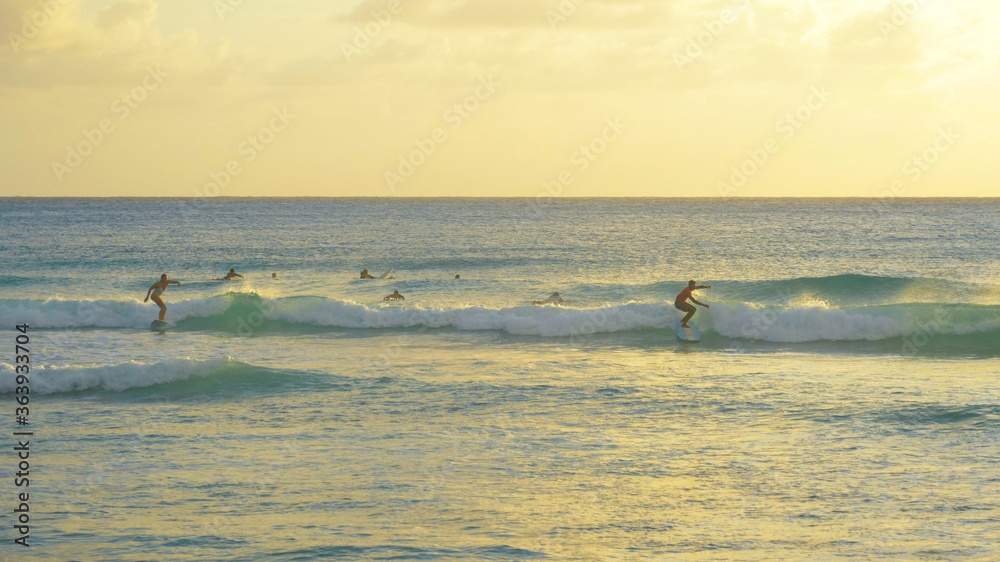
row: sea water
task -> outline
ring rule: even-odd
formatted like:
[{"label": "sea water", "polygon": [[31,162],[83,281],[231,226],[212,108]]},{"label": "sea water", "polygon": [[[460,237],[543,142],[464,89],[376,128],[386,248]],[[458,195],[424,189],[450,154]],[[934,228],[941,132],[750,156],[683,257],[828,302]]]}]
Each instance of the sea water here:
[{"label": "sea water", "polygon": [[[29,324],[31,364],[31,550],[15,545],[15,439],[8,433],[0,502],[5,538],[0,554],[12,560],[639,559],[1000,559],[1000,200],[532,200],[210,199],[0,199],[0,350],[0,419],[14,431],[15,324]],[[700,344],[676,341],[674,299],[690,278],[713,288],[697,292]],[[150,331],[159,309],[142,298],[163,272],[182,283],[166,290],[168,332]],[[377,276],[392,268],[394,280],[360,280],[364,267]],[[556,290],[564,306],[531,306]],[[231,266],[246,279],[218,282]],[[396,289],[407,298],[399,304],[381,301]]]}]

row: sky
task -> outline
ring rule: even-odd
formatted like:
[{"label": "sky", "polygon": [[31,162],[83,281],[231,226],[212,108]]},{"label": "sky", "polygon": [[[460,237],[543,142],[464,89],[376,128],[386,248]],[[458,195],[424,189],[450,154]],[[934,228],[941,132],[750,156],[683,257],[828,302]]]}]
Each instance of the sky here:
[{"label": "sky", "polygon": [[0,196],[364,196],[661,197],[852,196],[857,197],[998,196],[1000,7],[994,2],[967,0],[410,0],[0,0],[0,131]]}]

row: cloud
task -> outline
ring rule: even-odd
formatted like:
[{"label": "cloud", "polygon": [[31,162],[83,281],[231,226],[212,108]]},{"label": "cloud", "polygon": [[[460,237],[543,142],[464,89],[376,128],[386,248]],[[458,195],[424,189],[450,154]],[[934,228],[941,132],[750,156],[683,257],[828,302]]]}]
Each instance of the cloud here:
[{"label": "cloud", "polygon": [[[171,81],[175,83],[187,81],[201,85],[220,84],[237,76],[245,67],[245,58],[231,53],[221,46],[226,42],[204,43],[193,30],[185,29],[165,36],[156,24],[159,5],[152,0],[122,0],[98,11],[95,16],[87,17],[78,0],[53,0],[46,2],[18,0],[0,0],[0,13],[9,32],[9,41],[0,48],[0,87],[49,88],[64,86],[91,86],[101,88],[131,87],[153,64],[171,68]],[[39,24],[25,32],[23,21]],[[10,21],[23,22],[12,27]]]},{"label": "cloud", "polygon": [[919,63],[923,58],[922,46],[924,38],[921,27],[917,22],[901,22],[893,23],[894,6],[890,5],[878,10],[860,13],[842,23],[829,34],[828,53],[832,59],[842,62],[848,62],[859,65],[890,65],[896,68],[904,69]]},{"label": "cloud", "polygon": [[124,25],[135,25],[146,28],[151,26],[156,17],[157,11],[157,4],[151,0],[124,0],[100,11],[98,17],[98,26],[107,30]]},{"label": "cloud", "polygon": [[[460,0],[454,1],[432,0],[396,0],[401,7],[394,20],[424,27],[455,29],[470,28],[512,29],[517,28],[589,28],[616,29],[643,28],[668,22],[676,3],[664,0],[527,0]],[[334,23],[362,25],[376,19],[376,14],[385,11],[389,4],[388,0],[364,0],[348,13],[333,18]]]},{"label": "cloud", "polygon": [[15,0],[0,0],[0,33],[3,37],[3,41],[0,45],[0,57],[25,52],[44,52],[62,47],[76,40],[73,31],[81,2],[77,0],[51,0],[47,1]]},{"label": "cloud", "polygon": [[39,10],[36,2],[32,0],[0,0],[0,31],[5,35],[8,33],[19,33],[26,22],[25,17],[30,15]]}]

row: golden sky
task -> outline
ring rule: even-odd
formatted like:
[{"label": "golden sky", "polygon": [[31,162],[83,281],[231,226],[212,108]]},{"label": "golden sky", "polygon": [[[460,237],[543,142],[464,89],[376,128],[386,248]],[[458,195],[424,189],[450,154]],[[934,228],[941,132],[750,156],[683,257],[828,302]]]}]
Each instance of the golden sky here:
[{"label": "golden sky", "polygon": [[0,131],[0,196],[515,196],[538,197],[625,196],[1000,196],[996,151],[1000,144],[1000,4],[974,0],[759,0],[287,0],[0,0]]}]

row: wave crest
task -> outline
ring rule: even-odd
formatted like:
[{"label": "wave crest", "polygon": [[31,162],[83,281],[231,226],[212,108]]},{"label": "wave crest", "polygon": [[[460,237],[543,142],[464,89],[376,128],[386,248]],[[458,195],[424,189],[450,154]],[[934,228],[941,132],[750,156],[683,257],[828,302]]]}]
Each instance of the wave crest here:
[{"label": "wave crest", "polygon": [[[172,359],[152,364],[145,364],[133,362],[112,366],[103,366],[84,368],[36,368],[31,370],[31,389],[33,393],[48,394],[92,390],[98,389],[117,392],[135,388],[141,388],[185,380],[195,377],[209,377],[227,373],[232,373],[252,366],[227,358],[210,360]],[[13,393],[16,387],[15,376],[0,377],[0,393]]]},{"label": "wave crest", "polygon": [[[556,337],[662,329],[671,327],[682,314],[669,303],[626,303],[593,308],[534,306],[491,308],[476,306],[433,308],[368,305],[322,297],[306,296],[269,299],[246,293],[233,293],[214,297],[171,303],[169,315],[177,330],[220,331],[245,336],[260,332],[279,332],[290,329],[300,330],[358,329],[385,330],[418,328],[451,329],[462,331],[502,331],[510,334]],[[960,335],[1000,330],[1000,306],[987,305],[915,303],[837,308],[813,301],[794,305],[715,302],[709,310],[701,309],[696,320],[708,337],[713,332],[724,337],[790,343],[824,341],[876,341],[904,337],[921,332]],[[27,322],[34,328],[146,328],[157,309],[134,301],[7,301],[0,301],[0,324]]]}]

